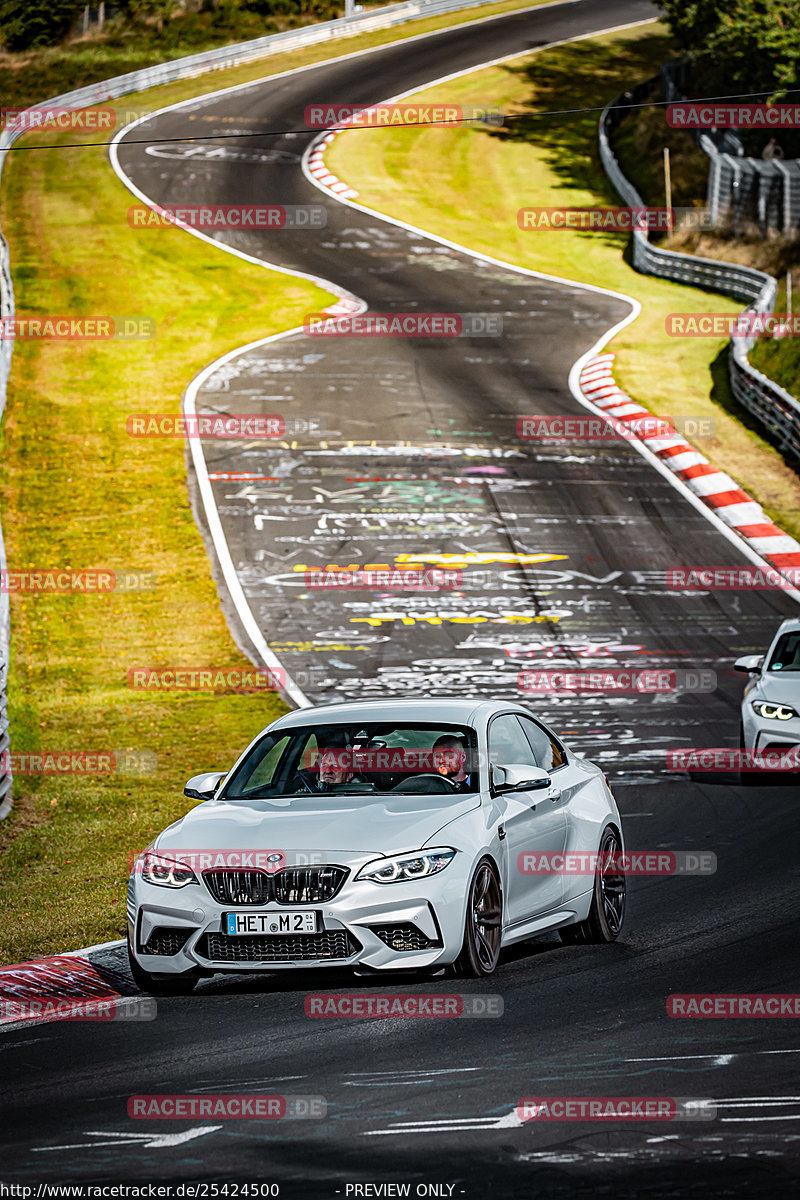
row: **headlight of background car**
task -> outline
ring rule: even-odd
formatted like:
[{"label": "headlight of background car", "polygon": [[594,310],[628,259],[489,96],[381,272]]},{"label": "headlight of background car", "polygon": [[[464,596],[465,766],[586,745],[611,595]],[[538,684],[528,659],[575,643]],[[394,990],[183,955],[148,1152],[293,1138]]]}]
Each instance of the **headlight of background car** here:
[{"label": "headlight of background car", "polygon": [[179,888],[191,883],[198,882],[195,874],[190,868],[181,863],[164,857],[154,852],[145,852],[141,868],[141,874],[144,881],[164,887]]},{"label": "headlight of background car", "polygon": [[367,880],[378,883],[388,883],[408,881],[434,875],[445,869],[457,852],[451,848],[437,848],[428,850],[422,850],[416,853],[393,856],[372,862],[363,867],[356,877],[357,880]]},{"label": "headlight of background car", "polygon": [[769,719],[788,720],[797,717],[797,712],[792,707],[761,700],[752,702],[752,706],[758,716]]}]

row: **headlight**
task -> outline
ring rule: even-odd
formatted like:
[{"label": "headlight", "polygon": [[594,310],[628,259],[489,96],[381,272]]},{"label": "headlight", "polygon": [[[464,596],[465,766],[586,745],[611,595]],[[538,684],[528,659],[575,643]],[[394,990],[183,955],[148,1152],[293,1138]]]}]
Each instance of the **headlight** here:
[{"label": "headlight", "polygon": [[752,707],[759,716],[768,719],[787,720],[798,717],[797,712],[790,706],[773,703],[761,700],[752,703]]},{"label": "headlight", "polygon": [[457,852],[450,848],[437,848],[429,850],[422,850],[415,853],[388,857],[366,864],[356,876],[356,880],[367,880],[381,884],[414,880],[434,875],[445,869]]},{"label": "headlight", "polygon": [[142,877],[146,882],[160,886],[175,888],[179,888],[198,881],[196,876],[190,868],[179,862],[160,855],[156,852],[149,851],[144,854],[141,870]]}]

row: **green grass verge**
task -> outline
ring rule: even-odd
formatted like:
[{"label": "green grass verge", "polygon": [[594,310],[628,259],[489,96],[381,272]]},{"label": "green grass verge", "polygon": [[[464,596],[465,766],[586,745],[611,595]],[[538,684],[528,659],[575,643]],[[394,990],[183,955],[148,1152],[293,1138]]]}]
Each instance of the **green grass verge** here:
[{"label": "green grass verge", "polygon": [[520,230],[516,213],[523,206],[581,206],[619,202],[604,175],[597,150],[597,112],[555,118],[535,116],[548,110],[599,107],[640,79],[653,75],[674,49],[662,25],[648,26],[535,53],[420,93],[425,99],[499,106],[508,114],[522,114],[501,130],[425,128],[357,129],[338,137],[326,156],[332,171],[358,190],[361,203],[517,265],[626,292],[643,303],[642,315],[612,341],[617,382],[636,400],[660,416],[713,418],[715,435],[695,443],[721,469],[727,471],[757,498],[771,517],[788,532],[800,537],[800,480],[730,395],[727,379],[725,340],[668,337],[664,326],[667,314],[685,312],[737,312],[742,306],[730,299],[638,274],[627,264],[626,235],[565,230],[551,233]]},{"label": "green grass verge", "polygon": [[[61,45],[15,53],[0,53],[0,91],[4,107],[19,107],[115,76],[164,62],[287,29],[317,23],[312,20],[278,17],[274,20],[239,11],[227,23],[211,14],[192,14],[182,22],[183,40],[177,40],[175,33],[159,36],[152,27],[129,28],[120,35],[112,22],[107,35],[93,36]],[[388,29],[341,39],[287,54],[281,53],[246,68],[246,78],[257,78],[265,73],[264,62],[270,61],[266,73],[331,57],[335,54],[374,46],[517,9],[534,7],[549,0],[505,0],[501,2],[413,22]],[[216,87],[236,80],[226,71],[212,74]]]},{"label": "green grass verge", "polygon": [[156,337],[144,341],[17,342],[2,437],[2,522],[11,569],[55,566],[146,569],[157,574],[157,588],[140,594],[12,595],[11,727],[13,751],[146,749],[157,756],[157,770],[148,775],[18,777],[13,810],[0,827],[1,962],[116,938],[123,933],[127,855],[191,806],[181,793],[186,778],[197,770],[228,766],[254,733],[286,707],[275,694],[145,693],[127,688],[129,666],[245,666],[223,618],[205,549],[189,508],[183,439],[130,439],[125,420],[130,412],[178,412],[181,393],[193,374],[220,354],[271,332],[293,327],[331,298],[315,285],[242,262],[176,229],[134,231],[125,217],[133,198],[113,174],[103,151],[85,148],[19,154],[7,161],[0,221],[9,241],[19,313],[145,315],[156,321]]}]

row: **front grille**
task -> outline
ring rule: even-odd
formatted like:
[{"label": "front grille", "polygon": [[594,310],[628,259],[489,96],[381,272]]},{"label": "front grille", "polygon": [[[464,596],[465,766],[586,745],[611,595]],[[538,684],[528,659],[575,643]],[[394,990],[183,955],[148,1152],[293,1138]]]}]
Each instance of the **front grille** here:
[{"label": "front grille", "polygon": [[184,946],[192,930],[183,928],[167,927],[156,927],[151,932],[147,943],[142,948],[142,952],[155,955],[170,956],[177,954]]},{"label": "front grille", "polygon": [[326,902],[334,897],[341,887],[348,874],[347,869],[337,866],[286,868],[274,876],[274,898],[278,904],[315,903]]},{"label": "front grille", "polygon": [[211,961],[228,963],[243,962],[287,962],[301,960],[338,960],[351,958],[362,946],[345,930],[301,936],[287,935],[243,937],[230,937],[226,935],[210,933],[201,938],[197,946],[197,953]]},{"label": "front grille", "polygon": [[368,927],[386,944],[394,951],[421,951],[441,944],[440,942],[431,940],[417,927],[410,923]]},{"label": "front grille", "polygon": [[334,897],[344,883],[348,873],[347,869],[338,866],[287,868],[272,875],[259,870],[232,870],[226,869],[203,872],[203,880],[214,898],[222,904],[246,904],[263,905],[271,901],[281,904],[305,904],[326,902]]},{"label": "front grille", "polygon": [[244,904],[266,904],[271,897],[270,876],[262,871],[252,870],[226,870],[205,871],[202,878],[214,898],[221,903]]}]

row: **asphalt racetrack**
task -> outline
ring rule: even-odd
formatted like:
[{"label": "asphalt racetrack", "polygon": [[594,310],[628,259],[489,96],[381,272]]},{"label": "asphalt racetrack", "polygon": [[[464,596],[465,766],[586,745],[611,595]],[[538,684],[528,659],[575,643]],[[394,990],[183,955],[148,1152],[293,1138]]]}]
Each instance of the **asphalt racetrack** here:
[{"label": "asphalt racetrack", "polygon": [[[404,1194],[353,1190],[353,1185],[409,1184],[410,1194],[467,1197],[789,1196],[799,1176],[800,1096],[795,1075],[800,1046],[791,1020],[679,1020],[666,1016],[671,993],[790,993],[797,989],[798,788],[777,782],[744,789],[733,774],[690,775],[666,769],[668,749],[737,745],[742,678],[730,669],[736,655],[763,649],[780,619],[798,611],[795,599],[779,592],[678,592],[667,587],[666,572],[677,565],[743,565],[749,560],[677,489],[622,440],[545,446],[517,438],[518,415],[585,415],[566,383],[574,361],[631,311],[625,299],[500,267],[335,201],[308,182],[299,160],[315,133],[301,132],[308,103],[369,104],[506,55],[656,15],[643,0],[579,0],[442,33],[203,99],[162,114],[119,143],[119,168],[155,203],[325,205],[323,231],[219,232],[213,237],[254,257],[331,281],[376,312],[484,313],[502,316],[503,336],[440,339],[283,337],[232,357],[201,382],[197,411],[283,414],[324,428],[285,444],[208,440],[202,445],[217,511],[247,603],[263,636],[310,702],[371,696],[463,694],[528,701],[576,749],[603,764],[621,807],[629,848],[710,851],[718,858],[713,876],[631,879],[624,936],[610,947],[563,946],[555,935],[509,950],[490,981],[275,974],[204,981],[190,998],[159,998],[156,1021],[34,1025],[3,1034],[2,1175],[9,1182],[240,1180],[278,1183],[285,1198]],[[520,695],[520,670],[588,664],[716,671],[716,691],[574,698]],[[504,1015],[494,1020],[310,1019],[303,1006],[310,991],[465,993],[502,996]],[[285,1121],[133,1121],[127,1116],[127,1097],[152,1093],[211,1094],[235,1092],[325,1098],[326,1117]],[[521,1122],[515,1105],[528,1096],[660,1096],[715,1100],[715,1119],[671,1123]],[[431,594],[308,589],[309,567],[421,562],[460,569],[459,587]],[[255,653],[223,587],[223,601],[241,645]],[[207,522],[192,475],[198,521]]]}]

